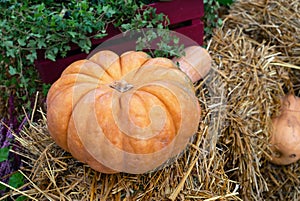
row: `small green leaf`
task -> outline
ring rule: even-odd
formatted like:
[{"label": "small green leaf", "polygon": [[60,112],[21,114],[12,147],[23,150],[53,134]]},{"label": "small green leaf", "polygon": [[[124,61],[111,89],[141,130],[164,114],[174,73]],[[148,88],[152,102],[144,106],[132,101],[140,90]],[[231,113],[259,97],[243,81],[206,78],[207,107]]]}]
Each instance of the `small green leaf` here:
[{"label": "small green leaf", "polygon": [[42,87],[42,92],[44,96],[47,96],[47,94],[51,86],[51,84],[43,84]]},{"label": "small green leaf", "polygon": [[47,58],[53,61],[56,61],[56,55],[52,53],[54,52],[49,52],[46,54],[46,58]]},{"label": "small green leaf", "polygon": [[15,200],[18,201],[23,201],[27,199],[28,198],[24,196],[20,196]]},{"label": "small green leaf", "polygon": [[75,38],[77,34],[77,33],[72,31],[68,31],[68,34],[73,38]]},{"label": "small green leaf", "polygon": [[31,48],[35,48],[36,47],[37,41],[36,41],[32,39],[30,39],[28,45],[27,46]]},{"label": "small green leaf", "polygon": [[6,148],[1,148],[0,151],[0,162],[2,162],[8,159],[8,158],[10,147],[4,147]]},{"label": "small green leaf", "polygon": [[9,66],[9,74],[12,75],[16,75],[18,73],[16,69],[17,68],[15,68],[11,66]]},{"label": "small green leaf", "polygon": [[229,5],[233,3],[233,0],[218,0],[216,1],[223,5]]},{"label": "small green leaf", "polygon": [[157,26],[158,29],[163,29],[164,28],[162,23],[159,23]]},{"label": "small green leaf", "polygon": [[173,42],[175,43],[173,44],[178,44],[179,42],[179,38],[178,37],[174,37]]},{"label": "small green leaf", "polygon": [[130,30],[132,27],[132,25],[128,23],[124,24],[122,24],[121,27],[123,30]]},{"label": "small green leaf", "polygon": [[93,31],[94,30],[90,27],[92,26],[87,26],[86,29],[88,33],[92,33]]},{"label": "small green leaf", "polygon": [[5,188],[7,187],[1,184],[0,185],[0,191],[7,189]]},{"label": "small green leaf", "polygon": [[17,40],[20,46],[25,46],[26,44],[25,39],[19,39]]},{"label": "small green leaf", "polygon": [[32,61],[32,64],[37,57],[37,55],[36,51],[32,51],[31,54],[26,55],[26,59],[28,59],[31,63]]},{"label": "small green leaf", "polygon": [[3,45],[4,43],[4,46],[10,47],[13,47],[13,41],[4,41]]},{"label": "small green leaf", "polygon": [[43,38],[42,38],[38,40],[38,48],[40,49],[47,46]]},{"label": "small green leaf", "polygon": [[10,48],[6,49],[6,56],[14,58],[16,57],[17,51],[16,49],[8,47]]},{"label": "small green leaf", "polygon": [[222,19],[220,17],[217,22],[218,26],[221,26],[223,23]]},{"label": "small green leaf", "polygon": [[23,185],[24,183],[24,177],[20,172],[16,172],[10,176],[8,184],[13,187],[16,188],[17,188]]},{"label": "small green leaf", "polygon": [[94,38],[97,39],[102,38],[108,35],[106,34],[108,33],[99,33],[95,35]]},{"label": "small green leaf", "polygon": [[46,4],[42,3],[38,5],[37,8],[38,12],[41,12],[45,9],[45,5]]}]

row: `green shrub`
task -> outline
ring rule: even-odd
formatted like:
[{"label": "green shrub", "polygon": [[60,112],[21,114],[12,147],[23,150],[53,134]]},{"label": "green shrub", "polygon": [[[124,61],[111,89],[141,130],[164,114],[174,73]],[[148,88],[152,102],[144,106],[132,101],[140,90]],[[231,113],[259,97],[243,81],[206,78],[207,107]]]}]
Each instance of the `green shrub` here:
[{"label": "green shrub", "polygon": [[0,0],[0,36],[1,40],[0,47],[0,85],[2,89],[0,95],[6,100],[9,95],[13,94],[19,105],[19,114],[23,113],[22,106],[30,110],[30,101],[33,101],[36,91],[43,91],[45,96],[50,85],[41,84],[37,72],[34,66],[34,62],[37,58],[37,50],[45,50],[45,58],[55,61],[58,56],[65,57],[70,49],[70,42],[78,45],[82,52],[88,53],[91,49],[91,38],[101,38],[107,35],[107,25],[111,24],[123,31],[133,30],[141,28],[164,28],[168,24],[168,20],[166,16],[162,14],[156,14],[154,8],[145,6],[139,1],[127,0],[125,4],[123,0],[93,0],[89,1],[85,0],[81,1],[74,0],[62,1],[57,1],[51,0],[47,1],[29,0],[20,1],[14,0]]},{"label": "green shrub", "polygon": [[205,26],[204,30],[206,39],[210,39],[213,33],[213,30],[218,27],[220,27],[223,23],[223,21],[219,13],[221,7],[225,8],[229,9],[227,8],[235,1],[233,0],[204,0],[204,14],[205,14],[203,19]]}]

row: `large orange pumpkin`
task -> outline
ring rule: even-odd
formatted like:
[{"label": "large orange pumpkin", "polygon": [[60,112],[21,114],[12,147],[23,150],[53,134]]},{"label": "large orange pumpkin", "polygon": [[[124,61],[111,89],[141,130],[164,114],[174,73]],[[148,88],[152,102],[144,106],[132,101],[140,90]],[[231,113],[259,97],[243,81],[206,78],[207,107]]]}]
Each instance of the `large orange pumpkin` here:
[{"label": "large orange pumpkin", "polygon": [[184,150],[190,138],[197,130],[200,117],[200,109],[198,101],[195,95],[193,86],[186,74],[179,70],[173,62],[166,58],[150,58],[147,53],[131,51],[125,53],[120,56],[111,51],[100,51],[88,59],[76,61],[66,68],[59,79],[51,86],[47,98],[47,115],[49,132],[58,145],[70,153],[78,160],[88,164],[91,168],[104,173],[124,172],[137,174],[150,171],[162,165],[170,158],[175,156]]}]

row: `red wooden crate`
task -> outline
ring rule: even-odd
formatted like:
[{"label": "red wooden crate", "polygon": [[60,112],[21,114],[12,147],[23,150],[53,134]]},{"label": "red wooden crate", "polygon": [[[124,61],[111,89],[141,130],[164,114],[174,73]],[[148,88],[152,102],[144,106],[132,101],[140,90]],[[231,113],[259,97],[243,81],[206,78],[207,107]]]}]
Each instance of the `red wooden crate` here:
[{"label": "red wooden crate", "polygon": [[[174,1],[160,2],[149,4],[157,9],[157,13],[163,13],[169,17],[170,21],[170,29],[177,32],[182,34],[191,39],[195,41],[197,44],[202,45],[203,43],[204,26],[200,19],[204,14],[203,0],[172,0]],[[42,81],[45,83],[52,83],[56,81],[60,76],[63,70],[68,66],[75,61],[86,58],[87,54],[81,52],[77,46],[73,45],[71,49],[73,53],[65,58],[58,58],[55,62],[44,58],[44,52],[40,51],[38,54],[38,58],[35,62],[35,65],[38,71]],[[108,27],[108,36],[100,39],[93,39],[92,42],[93,46],[96,46],[102,43],[108,39],[120,33],[119,30],[111,26],[112,27]]]},{"label": "red wooden crate", "polygon": [[174,1],[169,1],[156,3],[151,5],[153,7],[157,9],[157,13],[163,13],[167,15],[170,20],[170,28],[175,31],[179,32],[196,41],[200,45],[204,44],[203,43],[204,26],[200,19],[204,16],[204,7],[203,0],[185,0],[187,1],[179,0],[172,0]]}]

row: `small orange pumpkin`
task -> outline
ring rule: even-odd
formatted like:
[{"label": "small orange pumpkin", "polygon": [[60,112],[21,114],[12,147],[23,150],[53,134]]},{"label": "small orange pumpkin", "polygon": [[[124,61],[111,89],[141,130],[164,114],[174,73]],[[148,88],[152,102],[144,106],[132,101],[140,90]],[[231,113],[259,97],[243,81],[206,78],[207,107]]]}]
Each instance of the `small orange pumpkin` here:
[{"label": "small orange pumpkin", "polygon": [[174,58],[173,60],[174,62],[179,64],[179,68],[189,76],[193,83],[198,81],[204,78],[209,72],[211,68],[212,59],[209,54],[208,51],[200,46],[191,46],[186,48],[185,47],[184,53],[185,51],[185,56],[178,58]]},{"label": "small orange pumpkin", "polygon": [[293,95],[287,95],[282,98],[281,113],[280,115],[272,119],[273,127],[273,131],[270,140],[271,147],[273,155],[271,162],[278,165],[287,165],[295,162],[300,159],[300,98]]},{"label": "small orange pumpkin", "polygon": [[152,58],[144,52],[129,51],[120,56],[111,51],[100,51],[88,59],[76,61],[66,68],[59,79],[51,86],[47,98],[47,109],[48,129],[52,137],[59,146],[71,153],[73,157],[87,164],[92,168],[100,172],[107,173],[124,172],[138,174],[150,171],[162,165],[170,158],[175,156],[184,150],[190,138],[197,130],[201,112],[198,101],[195,95],[193,86],[189,79],[169,58]]}]

